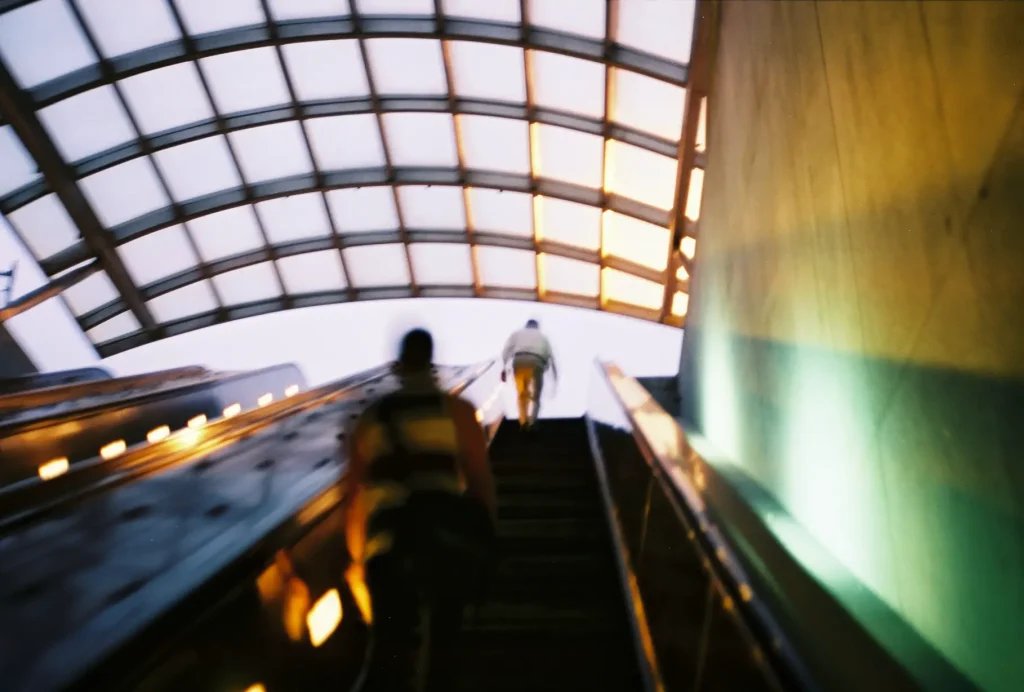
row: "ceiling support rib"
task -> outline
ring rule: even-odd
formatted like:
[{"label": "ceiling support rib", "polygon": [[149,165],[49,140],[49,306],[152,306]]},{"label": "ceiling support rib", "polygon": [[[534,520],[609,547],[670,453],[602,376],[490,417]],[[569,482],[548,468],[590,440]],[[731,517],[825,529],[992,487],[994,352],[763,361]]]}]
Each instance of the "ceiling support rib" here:
[{"label": "ceiling support rib", "polygon": [[446,20],[442,0],[434,0],[434,4],[438,35],[441,45],[447,93],[448,110],[452,113],[453,133],[456,147],[459,183],[462,187],[461,191],[463,200],[466,240],[469,246],[470,260],[473,280],[474,296],[479,298],[482,294],[482,285],[474,237],[474,229],[469,189],[467,183],[465,160],[465,149],[460,118],[457,109],[451,43],[443,38],[446,34]]},{"label": "ceiling support rib", "polygon": [[151,336],[157,327],[154,320],[116,251],[105,229],[75,180],[70,166],[63,161],[52,140],[43,128],[27,95],[19,88],[6,66],[0,60],[0,114],[14,129],[23,144],[35,161],[51,189],[55,192],[89,248],[120,294],[126,306],[131,310],[145,333]]},{"label": "ceiling support rib", "polygon": [[[393,182],[395,178],[392,154],[389,140],[386,130],[380,98],[378,94],[365,40],[362,36],[363,32],[363,18],[358,6],[358,0],[349,0],[352,21],[356,32],[360,36],[358,43],[364,69],[373,110],[381,138],[388,180]],[[418,297],[420,292],[413,265],[404,216],[397,185],[390,184],[399,227],[399,233],[405,254],[412,296]]]},{"label": "ceiling support rib", "polygon": [[540,200],[538,196],[538,168],[540,164],[539,156],[538,125],[533,122],[534,102],[534,91],[532,61],[532,55],[528,45],[530,31],[529,10],[529,0],[520,0],[520,21],[524,63],[523,62],[525,84],[526,106],[528,125],[529,190],[531,195],[531,215],[533,234],[533,248],[535,264],[536,291],[538,300],[542,300],[544,295],[541,254],[540,249],[542,237],[539,209]]},{"label": "ceiling support rib", "polygon": [[[271,245],[264,223],[255,204],[255,197],[252,187],[246,179],[236,151],[229,136],[229,130],[226,121],[217,104],[200,60],[196,57],[195,62],[196,70],[202,88],[214,115],[215,132],[223,138],[233,165],[242,184],[245,199],[253,203],[252,209],[258,230],[265,246]],[[189,34],[175,0],[166,0],[176,25],[184,40],[187,54],[197,56],[195,43]],[[286,288],[276,262],[272,261],[271,265],[281,295],[287,297]],[[211,288],[214,289],[222,311],[227,309],[211,281]],[[272,252],[270,260],[276,260],[276,256]],[[265,17],[269,23],[269,15]]]},{"label": "ceiling support rib", "polygon": [[[320,190],[318,195],[329,223],[334,248],[338,253],[350,300],[355,300],[355,290],[352,284],[346,258],[343,250],[338,227],[324,191],[324,177],[315,155],[307,127],[303,109],[300,107],[296,90],[284,57],[282,45],[278,38],[277,25],[273,22],[268,0],[260,0],[261,6],[266,18],[281,71],[288,91],[293,120],[298,123],[302,133],[303,141],[313,168],[316,187]],[[281,276],[282,288],[287,289]],[[275,262],[275,267],[280,271]]]},{"label": "ceiling support rib", "polygon": [[[606,228],[609,213],[606,209],[610,183],[608,170],[611,166],[609,152],[611,145],[611,121],[615,112],[615,76],[614,69],[609,61],[605,67],[604,109],[602,123],[602,167],[601,171],[602,211],[600,219],[600,233],[599,238],[601,258],[599,273],[599,302],[602,308],[606,308],[608,301],[605,284]],[[603,55],[607,58],[611,53],[618,31],[619,0],[612,0],[606,4],[605,33],[603,44]]]},{"label": "ceiling support rib", "polygon": [[685,217],[692,170],[697,160],[696,143],[702,100],[706,98],[710,84],[710,66],[712,53],[715,4],[712,0],[698,0],[695,9],[695,16],[683,121],[680,140],[674,205],[670,223],[671,238],[670,259],[660,315],[660,322],[668,322],[672,316],[672,306],[678,286],[677,272],[680,266],[684,267],[692,278],[692,264],[681,252],[680,243],[694,225]]},{"label": "ceiling support rib", "polygon": [[[114,71],[109,61],[104,58],[100,47],[91,29],[84,20],[79,4],[80,0],[71,0],[69,6],[82,34],[93,51],[97,55],[100,71],[104,78],[110,80],[110,84],[139,144],[142,156],[155,162],[154,151],[148,141],[144,136],[136,118],[129,107],[120,85],[113,77]],[[203,259],[190,228],[185,222],[181,225],[190,248],[199,262],[198,267],[208,281],[213,278]],[[156,164],[152,165],[158,183],[172,206],[176,215],[180,213],[180,206],[175,199],[164,175]],[[209,284],[219,308],[223,308],[224,304],[215,285],[211,280]]]}]

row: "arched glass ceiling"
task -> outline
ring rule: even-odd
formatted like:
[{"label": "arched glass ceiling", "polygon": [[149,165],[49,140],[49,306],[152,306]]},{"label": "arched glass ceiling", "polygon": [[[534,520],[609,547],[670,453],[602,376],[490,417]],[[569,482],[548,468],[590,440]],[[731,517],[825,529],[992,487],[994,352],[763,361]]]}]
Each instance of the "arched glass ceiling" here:
[{"label": "arched glass ceiling", "polygon": [[686,309],[687,272],[699,204],[701,134],[694,123],[704,99],[686,91],[696,3],[673,0],[0,0],[0,208],[51,280],[83,265],[96,269],[62,296],[102,356],[212,324],[294,307],[409,296],[498,297],[572,304],[681,325]]}]

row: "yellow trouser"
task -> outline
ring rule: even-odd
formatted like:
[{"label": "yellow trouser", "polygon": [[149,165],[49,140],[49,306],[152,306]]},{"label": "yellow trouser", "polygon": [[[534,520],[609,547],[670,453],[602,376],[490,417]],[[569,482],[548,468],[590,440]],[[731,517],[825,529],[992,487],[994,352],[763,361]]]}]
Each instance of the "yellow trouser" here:
[{"label": "yellow trouser", "polygon": [[520,425],[534,424],[538,415],[541,390],[543,383],[543,372],[540,366],[533,362],[524,360],[523,362],[516,362],[513,366],[516,388],[518,393],[519,413]]}]

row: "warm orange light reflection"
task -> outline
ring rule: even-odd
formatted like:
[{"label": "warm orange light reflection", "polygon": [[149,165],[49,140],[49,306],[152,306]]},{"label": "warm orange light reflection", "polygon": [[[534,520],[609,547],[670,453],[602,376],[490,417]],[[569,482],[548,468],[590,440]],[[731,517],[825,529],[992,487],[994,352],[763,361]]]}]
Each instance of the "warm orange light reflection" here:
[{"label": "warm orange light reflection", "polygon": [[306,623],[309,630],[310,640],[314,647],[319,647],[336,629],[342,618],[342,606],[338,589],[331,589],[320,598],[312,607],[306,617]]},{"label": "warm orange light reflection", "polygon": [[231,418],[237,415],[241,412],[241,405],[238,403],[234,403],[223,409],[223,416],[226,418]]},{"label": "warm orange light reflection", "polygon": [[257,401],[259,407],[264,407],[268,405],[273,402],[273,393],[266,393],[259,397]]},{"label": "warm orange light reflection", "polygon": [[690,260],[694,257],[696,249],[696,239],[692,237],[688,236],[682,239],[679,246],[680,252]]},{"label": "warm orange light reflection", "polygon": [[677,292],[673,298],[672,307],[672,315],[683,317],[687,313],[689,296],[685,293]]},{"label": "warm orange light reflection", "polygon": [[285,397],[289,398],[298,394],[300,389],[298,385],[290,385],[284,390]]},{"label": "warm orange light reflection", "polygon": [[688,279],[689,275],[687,270],[685,266],[680,265],[676,273],[676,277],[678,281],[684,281]]},{"label": "warm orange light reflection", "polygon": [[266,692],[266,689],[264,685],[260,683],[256,683],[248,687],[245,692]]},{"label": "warm orange light reflection", "polygon": [[126,449],[126,442],[123,440],[116,440],[102,447],[100,451],[101,457],[105,460],[109,460],[115,458],[123,453]]},{"label": "warm orange light reflection", "polygon": [[207,416],[204,414],[200,414],[188,420],[187,427],[193,429],[197,429],[201,427],[207,423]]},{"label": "warm orange light reflection", "polygon": [[699,114],[698,126],[695,143],[695,150],[699,153],[706,151],[706,120],[707,98],[702,96]]},{"label": "warm orange light reflection", "polygon": [[68,471],[69,467],[69,460],[65,457],[61,457],[42,464],[38,469],[38,475],[42,480],[47,481],[62,475]]},{"label": "warm orange light reflection", "polygon": [[364,622],[371,625],[373,620],[372,604],[368,589],[365,584],[363,567],[353,562],[346,571],[345,578],[354,599],[357,607]]},{"label": "warm orange light reflection", "polygon": [[170,427],[165,425],[153,429],[147,433],[147,441],[151,443],[156,443],[168,437],[170,433]]},{"label": "warm orange light reflection", "polygon": [[685,214],[686,218],[694,222],[698,221],[700,214],[702,193],[704,180],[704,170],[694,167],[691,172],[689,188],[687,195],[687,200]]}]

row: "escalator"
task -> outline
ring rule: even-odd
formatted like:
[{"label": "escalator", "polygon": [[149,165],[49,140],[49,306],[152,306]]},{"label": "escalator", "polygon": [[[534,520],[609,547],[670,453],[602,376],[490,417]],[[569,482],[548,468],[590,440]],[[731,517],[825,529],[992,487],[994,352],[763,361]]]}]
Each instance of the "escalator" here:
[{"label": "escalator", "polygon": [[583,419],[542,421],[535,429],[524,433],[515,422],[503,422],[491,446],[491,457],[499,496],[499,567],[488,591],[487,603],[468,620],[465,641],[467,650],[460,690],[535,690],[600,689],[628,691],[643,689],[638,662]]}]

